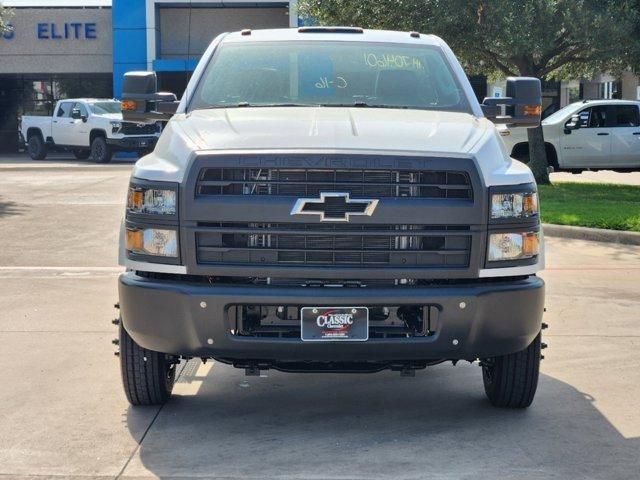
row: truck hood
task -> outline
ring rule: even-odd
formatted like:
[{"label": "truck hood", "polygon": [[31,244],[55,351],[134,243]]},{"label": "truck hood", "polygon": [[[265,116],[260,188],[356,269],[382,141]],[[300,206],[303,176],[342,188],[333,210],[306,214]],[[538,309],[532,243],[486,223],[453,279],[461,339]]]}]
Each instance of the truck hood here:
[{"label": "truck hood", "polygon": [[182,182],[194,152],[235,151],[309,151],[395,154],[411,154],[450,157],[470,156],[483,165],[479,169],[487,185],[507,185],[533,182],[533,178],[529,169],[524,165],[510,159],[492,123],[486,119],[462,113],[410,110],[365,108],[301,107],[281,107],[251,108],[238,108],[205,110],[175,115],[165,128],[153,153],[137,161],[132,177],[157,181]]},{"label": "truck hood", "polygon": [[241,149],[328,149],[405,151],[414,151],[424,153],[467,153],[485,132],[486,125],[470,114],[434,111],[368,108],[312,107],[276,107],[248,108],[239,108],[203,110],[195,111],[187,115],[177,115],[172,121],[174,133],[185,135],[198,150]]}]

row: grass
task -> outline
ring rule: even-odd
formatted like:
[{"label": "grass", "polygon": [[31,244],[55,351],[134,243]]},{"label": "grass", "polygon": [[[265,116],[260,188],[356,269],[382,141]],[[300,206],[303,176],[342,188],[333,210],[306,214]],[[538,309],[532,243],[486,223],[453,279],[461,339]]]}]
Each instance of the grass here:
[{"label": "grass", "polygon": [[633,186],[609,184],[569,183],[558,183],[551,185],[538,185],[542,221],[546,223],[640,232],[640,186]]}]

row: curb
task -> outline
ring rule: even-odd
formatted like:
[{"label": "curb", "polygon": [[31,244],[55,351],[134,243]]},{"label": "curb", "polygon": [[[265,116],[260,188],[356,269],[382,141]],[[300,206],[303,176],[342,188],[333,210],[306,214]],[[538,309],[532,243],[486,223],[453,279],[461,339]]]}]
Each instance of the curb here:
[{"label": "curb", "polygon": [[632,232],[604,229],[569,226],[550,224],[543,224],[544,236],[586,240],[591,241],[615,243],[630,245],[640,245],[640,232]]}]

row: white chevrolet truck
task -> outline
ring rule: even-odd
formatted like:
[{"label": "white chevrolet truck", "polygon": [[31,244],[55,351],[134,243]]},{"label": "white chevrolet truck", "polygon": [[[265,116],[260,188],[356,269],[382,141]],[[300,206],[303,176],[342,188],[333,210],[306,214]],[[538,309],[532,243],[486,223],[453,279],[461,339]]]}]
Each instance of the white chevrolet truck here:
[{"label": "white chevrolet truck", "polygon": [[60,150],[71,151],[77,159],[86,159],[90,157],[97,163],[106,163],[110,161],[114,152],[121,151],[130,151],[145,153],[153,150],[160,133],[159,123],[137,123],[123,122],[119,101],[106,99],[66,99],[57,102],[52,117],[34,116],[23,116],[21,122],[21,133],[26,142],[28,153],[33,160],[44,160],[50,150]]},{"label": "white chevrolet truck", "polygon": [[[604,100],[587,100],[573,103],[561,109],[542,121],[547,157],[550,166],[557,170],[563,170],[579,173],[584,170],[593,170],[608,169],[623,172],[640,171],[640,101]],[[501,124],[499,131],[509,153],[515,158],[528,163],[529,147],[525,128],[509,128]]]},{"label": "white chevrolet truck", "polygon": [[482,369],[486,394],[494,406],[518,408],[530,406],[538,383],[545,284],[538,275],[544,264],[536,184],[528,167],[508,156],[493,122],[535,127],[540,120],[540,82],[530,78],[509,78],[506,97],[488,99],[480,106],[457,59],[441,38],[412,32],[369,31],[356,28],[302,27],[298,29],[245,31],[219,35],[205,52],[181,100],[157,90],[154,72],[131,72],[125,76],[122,106],[125,121],[169,120],[154,151],[137,162],[131,175],[120,252],[126,271],[119,279],[119,354],[125,392],[132,405],[159,404],[171,395],[177,363],[184,358],[211,359],[243,369],[250,376],[270,368],[288,372],[375,372],[390,368],[410,377],[419,369],[445,362],[478,361]]}]

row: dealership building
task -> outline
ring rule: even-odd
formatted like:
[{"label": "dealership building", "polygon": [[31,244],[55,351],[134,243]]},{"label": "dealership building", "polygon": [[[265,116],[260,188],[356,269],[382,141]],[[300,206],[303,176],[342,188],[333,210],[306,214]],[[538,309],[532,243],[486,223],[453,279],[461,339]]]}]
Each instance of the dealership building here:
[{"label": "dealership building", "polygon": [[[12,31],[0,36],[0,152],[14,152],[19,149],[18,127],[21,115],[51,115],[56,101],[63,98],[78,97],[117,98],[121,92],[123,73],[133,70],[156,70],[161,88],[180,95],[199,58],[213,38],[223,32],[244,29],[294,27],[298,25],[297,0],[276,1],[238,0],[4,0],[2,5],[13,8]],[[556,109],[578,99],[611,98],[640,99],[640,88],[637,76],[628,73],[619,78],[602,75],[588,81],[558,82],[543,82],[543,108]],[[505,90],[502,82],[488,84],[485,77],[471,77],[471,82],[478,98],[499,95]]]}]

